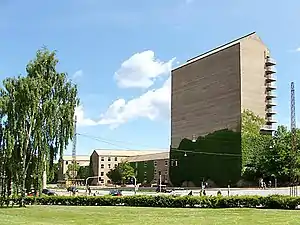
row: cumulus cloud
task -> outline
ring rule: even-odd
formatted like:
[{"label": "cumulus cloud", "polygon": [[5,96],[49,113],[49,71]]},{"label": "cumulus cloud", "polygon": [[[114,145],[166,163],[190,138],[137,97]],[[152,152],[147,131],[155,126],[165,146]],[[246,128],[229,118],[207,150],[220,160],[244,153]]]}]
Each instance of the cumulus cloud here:
[{"label": "cumulus cloud", "polygon": [[155,58],[154,52],[150,50],[138,53],[137,53],[132,56],[121,64],[121,66],[115,73],[115,79],[119,87],[124,88],[148,88],[152,86],[157,78],[164,75],[168,75],[170,71],[173,62],[175,58],[172,59],[167,62],[159,61],[161,60]]},{"label": "cumulus cloud", "polygon": [[147,118],[151,120],[162,118],[169,118],[170,112],[170,98],[171,80],[170,76],[165,82],[162,87],[155,89],[150,90],[138,97],[127,101],[124,99],[119,99],[115,101],[111,104],[106,112],[101,117],[100,124],[109,124],[112,129],[131,120],[139,118]]},{"label": "cumulus cloud", "polygon": [[128,101],[122,98],[115,100],[108,108],[105,113],[101,114],[99,120],[94,120],[85,117],[83,106],[76,107],[76,112],[78,124],[87,126],[104,125],[108,125],[113,129],[129,121],[140,118],[146,118],[151,120],[162,119],[166,119],[170,118],[171,78],[170,72],[175,58],[168,61],[169,62],[164,63],[158,60],[154,60],[154,51],[145,51],[147,52],[137,53],[131,57],[122,64],[120,69],[116,72],[118,84],[122,87],[150,87],[158,76],[165,75],[166,79],[161,87],[151,89],[139,96]]},{"label": "cumulus cloud", "polygon": [[295,50],[298,52],[300,52],[300,47]]},{"label": "cumulus cloud", "polygon": [[75,108],[75,114],[77,118],[77,123],[78,125],[89,126],[93,126],[98,124],[97,121],[95,121],[89,118],[86,118],[84,114],[84,109],[82,105],[81,105]]}]

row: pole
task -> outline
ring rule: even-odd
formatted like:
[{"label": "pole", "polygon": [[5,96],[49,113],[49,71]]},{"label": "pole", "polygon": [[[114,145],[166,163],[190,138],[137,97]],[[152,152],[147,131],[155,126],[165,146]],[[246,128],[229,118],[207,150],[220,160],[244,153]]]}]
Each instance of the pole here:
[{"label": "pole", "polygon": [[137,183],[137,181],[135,176],[132,177],[134,181],[134,195],[136,195],[137,187],[136,189]]},{"label": "pole", "polygon": [[161,175],[161,171],[159,171],[159,192],[161,192],[161,182],[162,184],[161,180],[162,176]]}]

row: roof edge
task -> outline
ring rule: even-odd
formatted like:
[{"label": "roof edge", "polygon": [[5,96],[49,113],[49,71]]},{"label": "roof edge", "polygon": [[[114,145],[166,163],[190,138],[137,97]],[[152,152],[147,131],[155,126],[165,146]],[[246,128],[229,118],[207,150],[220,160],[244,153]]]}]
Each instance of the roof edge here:
[{"label": "roof edge", "polygon": [[228,47],[230,47],[241,40],[254,34],[256,34],[256,32],[254,31],[252,32],[247,34],[241,37],[235,39],[231,41],[214,48],[203,53],[197,56],[191,58],[186,61],[186,62],[179,66],[171,70],[174,71],[192,63],[200,59],[210,55],[214,53],[218,52],[219,49],[222,50]]}]

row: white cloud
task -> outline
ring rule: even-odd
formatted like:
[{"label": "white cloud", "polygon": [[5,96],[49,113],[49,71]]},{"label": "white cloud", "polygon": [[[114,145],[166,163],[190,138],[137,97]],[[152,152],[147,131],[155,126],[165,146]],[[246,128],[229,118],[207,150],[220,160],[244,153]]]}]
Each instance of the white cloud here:
[{"label": "white cloud", "polygon": [[82,105],[81,105],[75,108],[75,114],[77,117],[77,124],[79,125],[88,126],[92,126],[97,125],[97,121],[95,121],[89,118],[85,118],[84,113],[84,109]]},{"label": "white cloud", "polygon": [[[136,54],[122,64],[121,68],[122,72],[118,74],[122,74],[119,78],[127,78],[125,83],[122,84],[128,87],[148,87],[152,85],[156,77],[162,74],[166,74],[167,78],[161,87],[149,90],[138,97],[127,101],[122,98],[115,100],[108,108],[105,113],[101,114],[99,120],[95,120],[85,117],[83,105],[76,108],[76,112],[78,124],[86,126],[105,125],[109,125],[112,129],[117,127],[120,125],[132,120],[140,118],[146,118],[151,120],[162,119],[170,119],[170,110],[171,106],[170,102],[171,94],[171,75],[170,73],[173,62],[175,58],[166,63],[162,63],[158,61],[154,61],[154,53],[150,50],[145,52]],[[134,76],[140,82],[135,82],[133,78]],[[125,74],[132,74],[130,76],[123,75]]]},{"label": "white cloud", "polygon": [[81,70],[76,71],[72,76],[72,79],[75,79],[82,76],[83,75],[83,71]]},{"label": "white cloud", "polygon": [[160,118],[169,118],[170,112],[170,99],[171,79],[170,75],[161,88],[155,89],[150,90],[138,97],[130,100],[126,102],[126,99],[119,99],[113,102],[109,107],[105,114],[102,115],[99,124],[109,124],[111,128],[115,128],[120,125],[137,118],[147,118],[153,120]]},{"label": "white cloud", "polygon": [[300,47],[295,50],[298,52],[300,52]]},{"label": "white cloud", "polygon": [[150,90],[138,97],[127,101],[124,99],[120,99],[116,100],[110,105],[105,113],[101,115],[99,120],[95,120],[85,117],[84,113],[84,109],[82,105],[76,108],[75,113],[77,117],[77,121],[78,125],[86,126],[105,125],[109,125],[113,129],[120,125],[132,120],[139,118],[147,118],[151,120],[159,119],[160,118],[164,119],[168,119],[170,115],[170,107],[171,85],[171,76],[164,82],[162,87],[155,89]]},{"label": "white cloud", "polygon": [[115,73],[115,78],[119,87],[124,88],[147,88],[153,85],[155,81],[159,76],[168,75],[170,71],[172,64],[175,59],[174,58],[167,62],[163,62],[157,59],[155,59],[155,55],[153,51],[150,50],[138,53],[137,53],[132,56],[121,64],[121,66]]}]

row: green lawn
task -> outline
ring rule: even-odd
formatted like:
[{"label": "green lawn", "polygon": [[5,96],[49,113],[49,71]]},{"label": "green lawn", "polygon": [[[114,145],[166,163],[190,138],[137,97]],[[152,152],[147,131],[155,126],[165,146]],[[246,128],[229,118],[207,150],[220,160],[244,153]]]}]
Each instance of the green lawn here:
[{"label": "green lawn", "polygon": [[26,208],[0,208],[0,224],[7,225],[20,225],[24,224],[37,225],[46,225],[50,224],[59,225],[67,225],[71,224],[86,225],[94,225],[99,224],[103,225],[110,224],[120,225],[125,224],[132,225],[139,224],[144,225],[148,224],[155,225],[181,225],[185,224],[189,225],[210,224],[223,224],[221,225],[246,224],[248,225],[253,224],[273,224],[299,224],[300,218],[300,212],[298,211],[251,209],[184,209],[178,208],[174,209],[166,208],[153,208],[107,207],[91,207],[85,206],[81,207],[71,206],[30,206]]}]

